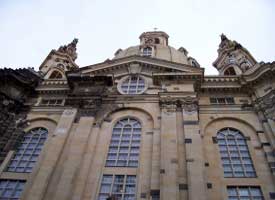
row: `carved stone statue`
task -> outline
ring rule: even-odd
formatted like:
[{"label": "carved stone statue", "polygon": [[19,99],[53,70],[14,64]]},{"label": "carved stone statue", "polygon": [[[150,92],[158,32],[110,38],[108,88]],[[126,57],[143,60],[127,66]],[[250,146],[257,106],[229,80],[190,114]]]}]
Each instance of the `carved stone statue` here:
[{"label": "carved stone statue", "polygon": [[69,55],[73,60],[74,61],[77,57],[76,48],[77,42],[78,44],[78,39],[75,38],[72,42],[67,45],[62,46],[61,45],[57,51],[61,53],[64,53]]}]

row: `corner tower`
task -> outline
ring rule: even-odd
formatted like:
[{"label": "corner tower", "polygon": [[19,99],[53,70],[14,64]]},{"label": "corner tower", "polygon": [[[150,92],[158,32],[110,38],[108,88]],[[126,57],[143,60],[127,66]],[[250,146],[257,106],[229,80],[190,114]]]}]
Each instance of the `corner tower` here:
[{"label": "corner tower", "polygon": [[221,36],[221,41],[219,45],[218,52],[218,58],[214,61],[213,66],[218,70],[220,75],[238,75],[244,73],[250,68],[254,66],[257,62],[249,52],[249,51],[240,44],[238,42],[229,40],[223,33]]},{"label": "corner tower", "polygon": [[65,79],[65,72],[70,71],[74,71],[72,70],[78,69],[78,65],[74,62],[77,58],[77,51],[76,53],[77,47],[78,39],[74,39],[72,42],[67,45],[60,46],[57,50],[52,50],[40,66],[39,69],[45,79],[58,79],[62,78]]}]

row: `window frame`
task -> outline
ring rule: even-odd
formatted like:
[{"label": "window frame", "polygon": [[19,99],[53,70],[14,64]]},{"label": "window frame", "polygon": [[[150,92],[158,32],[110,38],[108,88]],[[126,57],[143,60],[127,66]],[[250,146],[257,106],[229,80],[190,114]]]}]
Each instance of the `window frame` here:
[{"label": "window frame", "polygon": [[[128,116],[120,119],[115,123],[113,127],[107,155],[105,163],[105,167],[119,167],[138,168],[139,164],[141,142],[142,132],[142,125],[140,121],[134,117]],[[130,126],[131,130],[129,135],[128,130]],[[126,161],[124,163],[121,161]],[[128,121],[127,123],[124,121]]]},{"label": "window frame", "polygon": [[225,97],[210,97],[209,100],[211,105],[232,105],[236,104],[235,101],[235,100],[233,96],[227,96]]},{"label": "window frame", "polygon": [[[231,186],[227,186],[227,196],[228,200],[230,200],[230,198],[234,198],[235,200],[237,197],[237,200],[242,200],[242,197],[246,199],[248,199],[248,198],[252,200],[256,198],[254,197],[258,197],[257,199],[261,198],[261,200],[263,200],[265,199],[262,191],[260,186],[233,186],[229,185]],[[247,189],[247,194],[249,195],[241,195],[240,192],[241,189]],[[257,189],[258,190],[260,195],[257,196],[251,192],[253,189]],[[236,192],[230,194],[229,190],[231,189],[231,191],[235,190]]]},{"label": "window frame", "polygon": [[64,104],[64,99],[59,98],[55,99],[48,99],[46,98],[44,99],[45,98],[41,99],[41,102],[40,100],[39,106],[45,106],[49,107],[54,106],[52,107],[57,106],[63,106]]},{"label": "window frame", "polygon": [[147,46],[143,48],[142,49],[142,56],[148,57],[152,57],[153,53],[153,47]]},{"label": "window frame", "polygon": [[222,129],[217,132],[217,138],[216,136],[220,157],[221,165],[223,170],[224,178],[256,178],[257,176],[256,170],[253,161],[247,141],[247,139],[242,132],[234,128],[228,127]]},{"label": "window frame", "polygon": [[[19,200],[21,196],[23,191],[26,184],[26,180],[12,179],[0,179],[0,199],[15,200]],[[10,196],[3,196],[3,192],[8,191],[6,190],[11,190],[11,192]],[[15,196],[16,192],[18,192],[19,190],[19,195]],[[9,187],[11,186],[10,183],[16,184],[12,186],[14,187]],[[18,188],[19,183],[21,183],[23,184],[19,187]],[[5,185],[2,184],[4,183]]]},{"label": "window frame", "polygon": [[[100,200],[100,195],[104,195],[104,198],[117,195],[121,195],[121,199],[124,200],[126,195],[134,197],[132,198],[135,199],[137,198],[137,188],[138,184],[137,179],[137,175],[127,174],[103,174],[101,178],[100,185],[97,197],[97,200]],[[134,192],[127,192],[126,190],[127,186],[134,186]],[[123,186],[122,187],[120,191],[121,192],[117,192],[113,191],[115,185],[118,185],[119,187]],[[104,184],[106,188],[109,186],[109,190],[107,191],[101,191],[103,187]],[[133,181],[132,183],[133,179],[128,182],[127,183],[129,177],[134,177],[134,183]],[[123,177],[123,181],[117,181],[120,179],[115,179],[118,177]],[[109,178],[108,182],[106,181],[104,181],[104,176]]]},{"label": "window frame", "polygon": [[32,173],[33,170],[36,165],[47,140],[49,133],[48,129],[47,129],[43,127],[36,127],[31,129],[26,133],[25,133],[16,150],[5,168],[6,173],[7,172],[14,173]]},{"label": "window frame", "polygon": [[57,70],[53,70],[49,76],[48,80],[49,79],[54,80],[62,79],[63,77],[63,76],[61,72]]},{"label": "window frame", "polygon": [[[147,90],[148,86],[148,85],[147,81],[145,77],[139,74],[131,74],[122,78],[119,82],[117,86],[118,92],[124,95],[139,95],[143,93]],[[134,77],[138,79],[137,80],[136,85],[134,85],[133,80]],[[143,86],[141,90],[138,89],[142,86]],[[124,87],[127,91],[126,91],[122,88]],[[132,91],[135,90],[135,92],[129,92]],[[134,86],[134,88],[130,88]],[[142,83],[141,81],[142,79]]]}]

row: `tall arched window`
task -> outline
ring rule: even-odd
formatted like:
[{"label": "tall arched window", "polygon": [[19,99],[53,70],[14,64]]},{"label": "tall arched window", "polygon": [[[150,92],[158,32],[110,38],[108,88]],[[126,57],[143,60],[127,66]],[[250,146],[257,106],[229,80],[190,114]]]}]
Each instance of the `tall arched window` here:
[{"label": "tall arched window", "polygon": [[112,136],[106,163],[106,166],[111,167],[137,167],[138,165],[140,145],[141,133],[141,126],[140,122],[133,118],[129,117],[121,120],[116,123],[113,129]]},{"label": "tall arched window", "polygon": [[61,79],[62,78],[62,74],[58,71],[56,70],[52,72],[49,78],[50,79]]},{"label": "tall arched window", "polygon": [[12,172],[23,172],[30,173],[36,162],[39,156],[45,142],[47,138],[48,133],[47,129],[43,128],[35,128],[26,133],[23,138],[18,148],[10,162],[7,168],[7,171]]},{"label": "tall arched window", "polygon": [[237,130],[232,128],[225,128],[221,130],[220,130],[217,135],[217,139],[223,167],[224,171],[224,176],[227,177],[255,177],[256,173],[253,164],[245,138],[240,131]]}]

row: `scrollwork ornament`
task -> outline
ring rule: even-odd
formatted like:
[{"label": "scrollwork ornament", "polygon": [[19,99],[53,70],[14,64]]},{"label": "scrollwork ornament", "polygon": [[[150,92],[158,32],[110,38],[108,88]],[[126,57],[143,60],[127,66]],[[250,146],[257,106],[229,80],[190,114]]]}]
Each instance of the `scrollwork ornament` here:
[{"label": "scrollwork ornament", "polygon": [[181,106],[185,113],[187,114],[191,114],[198,111],[198,102],[196,98],[188,97],[184,99],[181,102]]},{"label": "scrollwork ornament", "polygon": [[167,98],[162,98],[160,101],[160,106],[163,111],[167,114],[169,115],[173,112],[176,112],[177,106],[177,100],[170,97],[165,97]]}]

